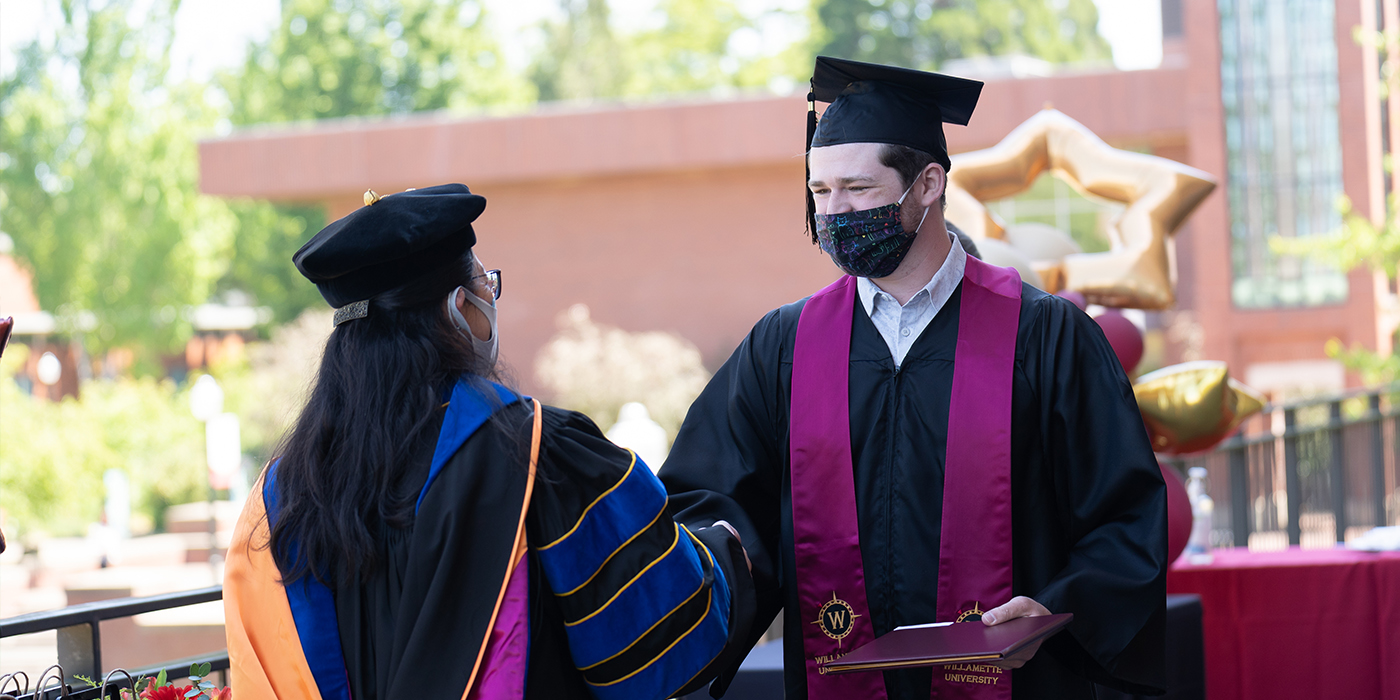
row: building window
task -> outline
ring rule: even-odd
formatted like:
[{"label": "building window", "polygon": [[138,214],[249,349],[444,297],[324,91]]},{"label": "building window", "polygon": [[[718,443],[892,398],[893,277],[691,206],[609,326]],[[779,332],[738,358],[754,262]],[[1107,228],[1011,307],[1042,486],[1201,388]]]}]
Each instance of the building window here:
[{"label": "building window", "polygon": [[1312,261],[1274,255],[1268,246],[1270,238],[1320,235],[1334,230],[1342,223],[1334,203],[1342,191],[1338,99],[1337,49],[1334,37],[1334,0],[1219,0],[1222,90],[1227,154],[1227,186],[1233,266],[1232,302],[1245,308],[1323,305],[1345,301],[1348,290],[1344,273]]}]

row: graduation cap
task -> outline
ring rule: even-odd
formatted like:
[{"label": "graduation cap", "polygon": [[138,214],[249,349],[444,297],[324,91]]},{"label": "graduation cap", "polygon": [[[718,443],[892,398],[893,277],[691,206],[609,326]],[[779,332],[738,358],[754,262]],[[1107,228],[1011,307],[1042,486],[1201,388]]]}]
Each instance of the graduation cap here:
[{"label": "graduation cap", "polygon": [[[809,97],[808,149],[848,143],[884,143],[906,146],[929,154],[947,170],[950,162],[942,124],[947,123],[967,125],[983,87],[982,82],[934,73],[822,56],[817,56]],[[831,103],[818,122],[814,105],[817,101]],[[816,210],[808,192],[809,216]]]},{"label": "graduation cap", "polygon": [[336,324],[368,314],[368,299],[404,284],[427,271],[458,261],[477,241],[471,224],[485,209],[486,199],[460,184],[447,184],[380,197],[371,190],[365,193],[365,206],[326,226],[294,254],[293,261],[300,273],[315,284],[330,306],[337,308]]}]

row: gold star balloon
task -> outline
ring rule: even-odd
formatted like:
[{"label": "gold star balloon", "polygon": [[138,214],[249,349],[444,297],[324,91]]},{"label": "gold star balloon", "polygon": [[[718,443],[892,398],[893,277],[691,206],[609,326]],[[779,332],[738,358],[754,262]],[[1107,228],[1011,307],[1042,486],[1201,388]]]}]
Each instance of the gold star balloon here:
[{"label": "gold star balloon", "polygon": [[1170,237],[1216,185],[1215,179],[1201,171],[1164,158],[1112,148],[1077,121],[1049,107],[1022,124],[993,148],[953,156],[949,175],[947,218],[976,239],[1004,239],[1007,231],[983,203],[1022,193],[1048,170],[1085,195],[1126,204],[1126,209],[1108,225],[1109,252],[1068,254],[1057,260],[1037,261],[1034,266],[1047,291],[1077,290],[1091,303],[1123,308],[1166,309],[1175,303],[1175,262]]},{"label": "gold star balloon", "polygon": [[1155,452],[1175,455],[1202,451],[1215,446],[1238,428],[1246,419],[1262,410],[1264,403],[1263,397],[1252,389],[1230,378],[1226,363],[1217,361],[1196,361],[1174,365],[1143,375],[1134,385],[1134,392]]}]

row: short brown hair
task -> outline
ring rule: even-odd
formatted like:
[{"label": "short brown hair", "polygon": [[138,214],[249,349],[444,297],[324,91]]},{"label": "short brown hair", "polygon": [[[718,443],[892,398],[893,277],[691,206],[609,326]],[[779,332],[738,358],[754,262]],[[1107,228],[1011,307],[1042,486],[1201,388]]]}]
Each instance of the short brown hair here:
[{"label": "short brown hair", "polygon": [[[882,164],[895,170],[899,176],[903,187],[909,188],[916,178],[926,169],[928,165],[935,162],[934,157],[926,152],[902,145],[883,143],[878,158]],[[944,191],[940,196],[940,206],[946,209],[946,181]]]}]

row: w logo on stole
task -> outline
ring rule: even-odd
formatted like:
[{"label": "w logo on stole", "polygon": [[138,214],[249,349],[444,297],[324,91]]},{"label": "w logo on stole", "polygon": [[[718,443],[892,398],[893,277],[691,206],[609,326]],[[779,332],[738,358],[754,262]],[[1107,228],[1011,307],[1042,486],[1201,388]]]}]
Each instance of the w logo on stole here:
[{"label": "w logo on stole", "polygon": [[841,641],[851,633],[854,628],[855,619],[863,616],[855,613],[853,607],[845,601],[838,598],[833,590],[832,600],[828,601],[820,608],[817,619],[810,624],[816,624],[825,635],[838,642],[838,650],[841,645]]}]

